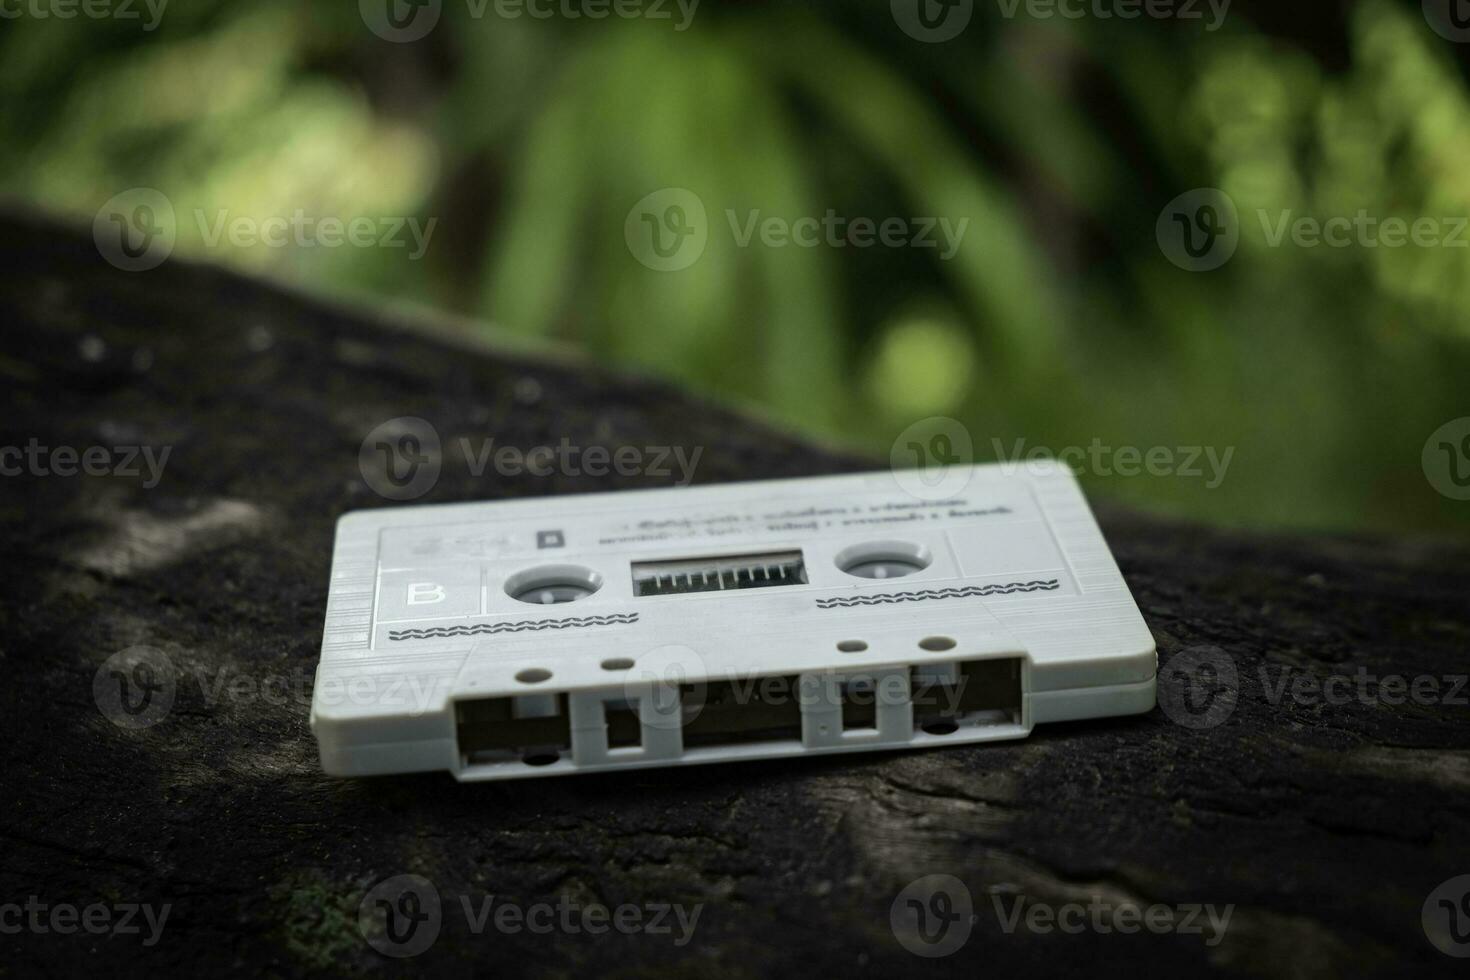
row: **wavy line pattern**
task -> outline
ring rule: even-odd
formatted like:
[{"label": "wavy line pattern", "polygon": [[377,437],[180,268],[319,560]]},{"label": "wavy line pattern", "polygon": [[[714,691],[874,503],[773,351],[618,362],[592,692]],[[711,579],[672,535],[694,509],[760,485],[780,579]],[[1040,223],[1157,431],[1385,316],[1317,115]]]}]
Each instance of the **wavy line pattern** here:
[{"label": "wavy line pattern", "polygon": [[989,596],[1040,591],[1052,591],[1061,587],[1058,579],[979,586],[960,587],[897,593],[886,593],[849,597],[836,597],[816,600],[817,606],[822,609],[919,601],[937,599]]},{"label": "wavy line pattern", "polygon": [[633,623],[639,620],[638,613],[593,616],[478,624],[390,631],[387,638],[391,641],[457,637],[486,634],[508,633]]}]

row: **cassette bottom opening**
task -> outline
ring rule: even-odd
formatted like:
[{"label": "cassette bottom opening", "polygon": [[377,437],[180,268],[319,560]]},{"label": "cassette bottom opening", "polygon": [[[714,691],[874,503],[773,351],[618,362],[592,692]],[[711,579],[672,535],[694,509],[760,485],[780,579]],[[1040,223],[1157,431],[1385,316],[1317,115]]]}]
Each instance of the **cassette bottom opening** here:
[{"label": "cassette bottom opening", "polygon": [[649,690],[649,697],[630,698],[626,689],[526,694],[462,700],[455,705],[456,739],[463,775],[529,766],[598,769],[793,754],[810,751],[939,744],[952,735],[965,742],[985,733],[987,737],[1020,737],[1026,733],[1022,657],[1007,657],[865,668],[839,673],[779,674],[707,681]]}]

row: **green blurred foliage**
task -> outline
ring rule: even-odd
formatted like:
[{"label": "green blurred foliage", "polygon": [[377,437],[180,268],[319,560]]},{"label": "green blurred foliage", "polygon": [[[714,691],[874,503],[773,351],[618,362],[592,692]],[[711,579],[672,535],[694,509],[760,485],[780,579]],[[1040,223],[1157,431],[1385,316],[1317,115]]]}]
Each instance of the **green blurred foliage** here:
[{"label": "green blurred foliage", "polygon": [[[1211,447],[1234,452],[1226,479],[1083,474],[1093,493],[1218,522],[1307,527],[1470,529],[1470,506],[1435,494],[1419,465],[1425,438],[1444,421],[1470,413],[1470,248],[1273,247],[1259,215],[1470,216],[1470,106],[1460,50],[1428,28],[1415,3],[1363,0],[1307,32],[1258,26],[1240,3],[1217,33],[1182,22],[1004,19],[982,3],[960,39],[925,45],[899,32],[886,5],[702,4],[687,31],[666,20],[471,17],[464,2],[445,2],[442,21],[424,41],[393,45],[370,33],[354,4],[192,2],[170,6],[155,32],[126,22],[24,17],[0,27],[0,194],[88,221],[113,194],[138,185],[161,189],[176,207],[178,253],[295,281],[316,290],[469,313],[497,333],[577,347],[603,362],[667,376],[800,431],[886,456],[898,432],[928,415],[961,419],[981,460],[1035,446]],[[427,256],[414,262],[403,249],[237,246],[213,241],[197,217],[291,215],[407,217],[436,222]],[[729,225],[764,216],[937,217],[969,222],[952,258],[933,249],[740,246]],[[1223,188],[1240,209],[1240,250],[1221,270],[1192,274],[1169,264],[1154,238],[1155,219],[1176,194],[1199,185]],[[707,207],[708,247],[689,269],[662,273],[636,262],[623,237],[631,206],[666,187],[689,188]]]}]

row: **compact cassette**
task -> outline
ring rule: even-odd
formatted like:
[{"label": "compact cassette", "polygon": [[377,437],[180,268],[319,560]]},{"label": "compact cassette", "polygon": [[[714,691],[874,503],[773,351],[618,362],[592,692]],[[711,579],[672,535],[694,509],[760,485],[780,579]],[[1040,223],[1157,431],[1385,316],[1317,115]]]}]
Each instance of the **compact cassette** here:
[{"label": "compact cassette", "polygon": [[1155,702],[1156,647],[1071,471],[1060,465],[1032,464],[902,471],[491,502],[385,508],[346,514],[338,524],[321,657],[310,718],[326,773],[347,776],[447,769],[460,780],[484,780],[814,754],[932,747],[1026,737],[1036,724],[1147,712]]}]

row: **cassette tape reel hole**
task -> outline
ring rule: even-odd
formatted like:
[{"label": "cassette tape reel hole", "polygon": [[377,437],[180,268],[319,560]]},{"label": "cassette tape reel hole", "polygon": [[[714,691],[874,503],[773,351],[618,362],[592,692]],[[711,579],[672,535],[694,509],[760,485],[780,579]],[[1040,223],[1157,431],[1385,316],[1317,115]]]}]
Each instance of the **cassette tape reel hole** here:
[{"label": "cassette tape reel hole", "polygon": [[511,576],[505,581],[505,592],[512,598],[525,603],[548,605],[577,601],[595,593],[601,588],[603,581],[602,576],[591,569],[574,565],[553,565],[530,569]]},{"label": "cassette tape reel hole", "polygon": [[836,565],[845,573],[855,577],[869,579],[888,579],[904,577],[923,571],[932,563],[932,555],[923,546],[908,542],[896,541],[879,541],[859,544],[842,550],[836,557]]}]

